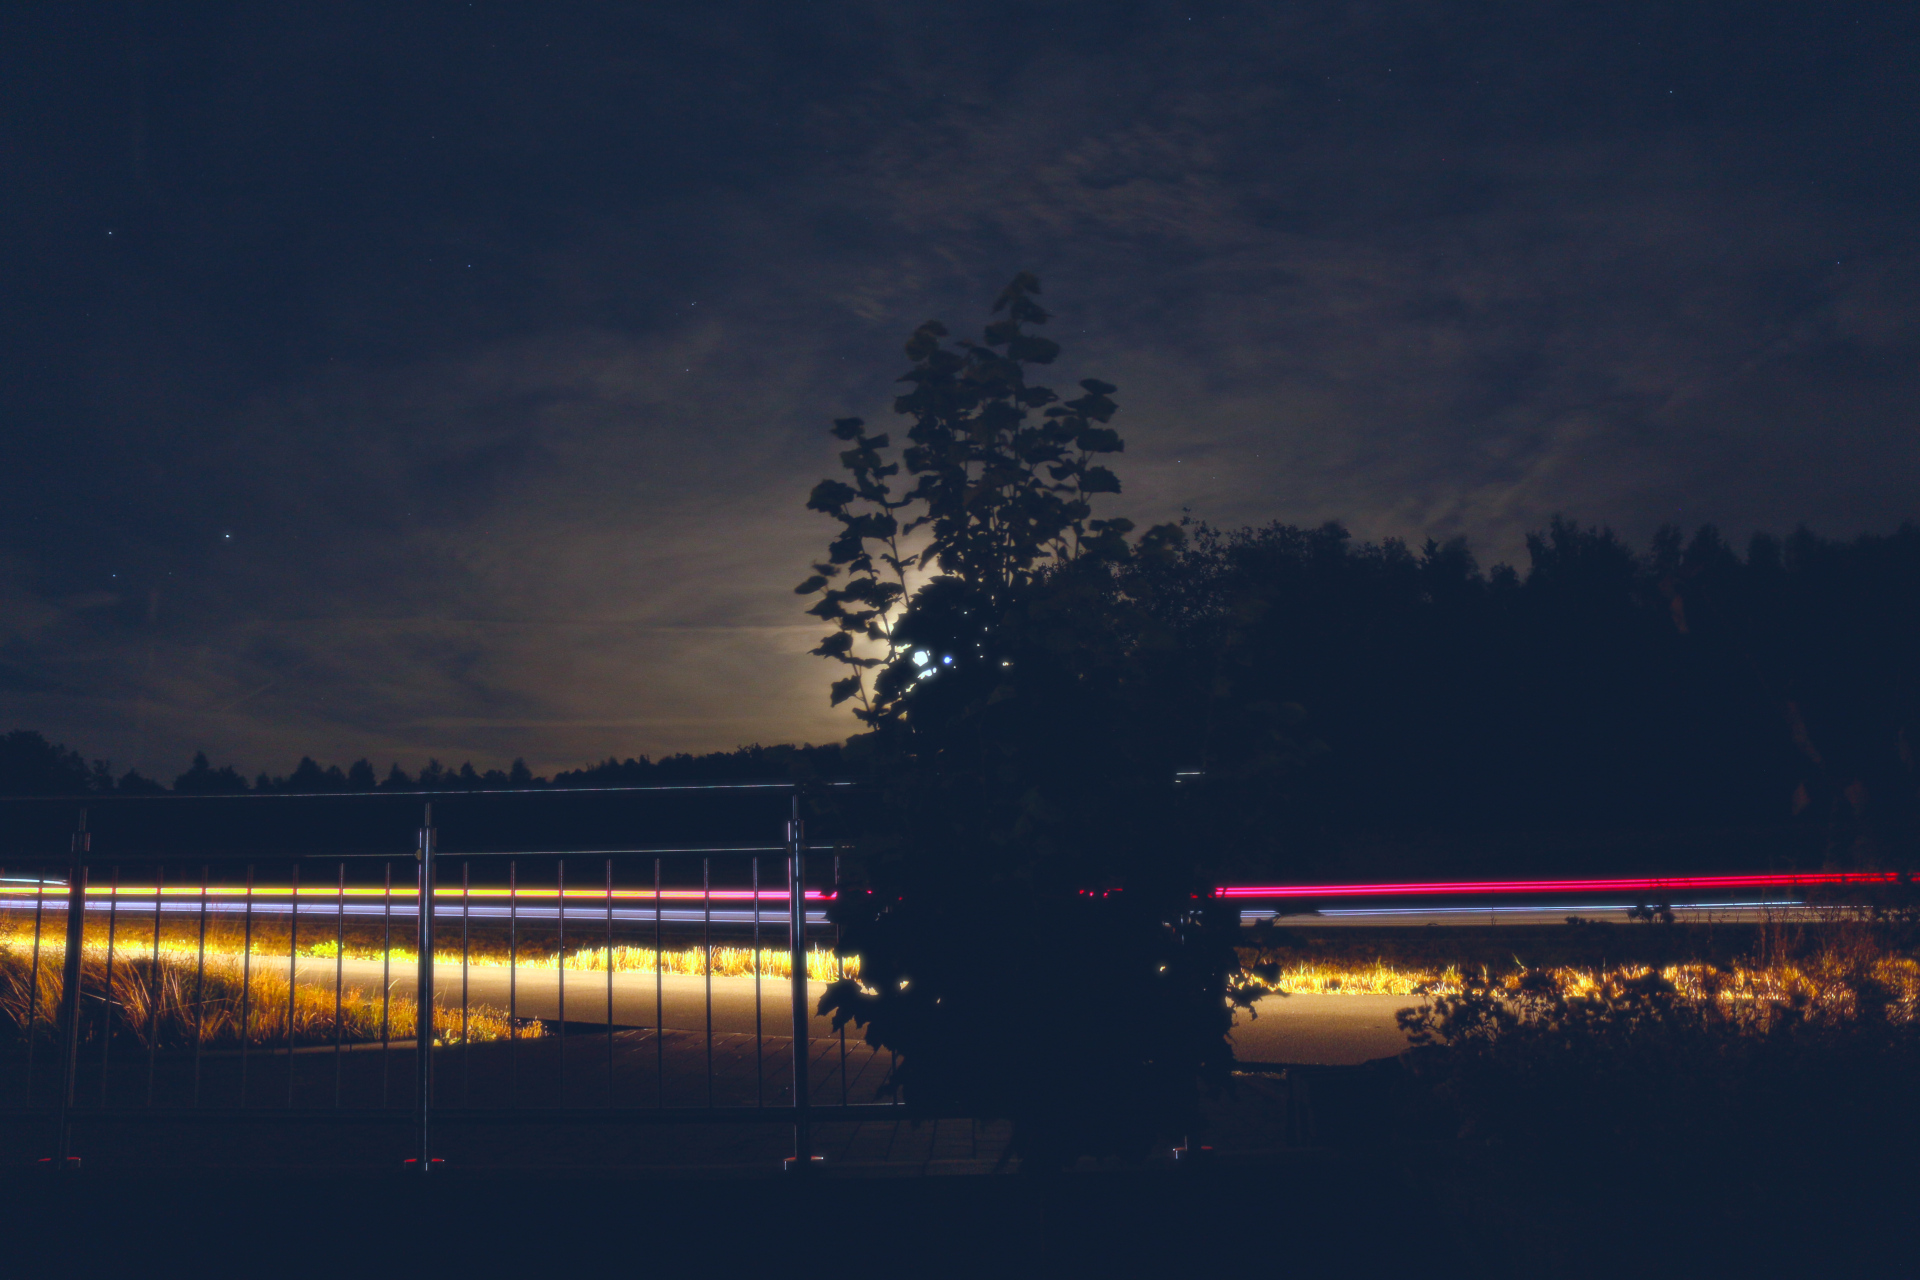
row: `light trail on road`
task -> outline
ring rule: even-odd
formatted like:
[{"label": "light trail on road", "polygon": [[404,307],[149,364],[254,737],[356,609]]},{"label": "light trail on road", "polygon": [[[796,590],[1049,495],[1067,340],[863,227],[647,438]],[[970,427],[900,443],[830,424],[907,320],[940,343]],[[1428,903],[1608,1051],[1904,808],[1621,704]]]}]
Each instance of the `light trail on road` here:
[{"label": "light trail on road", "polygon": [[[752,925],[756,917],[751,910],[730,909],[664,908],[658,910],[658,919],[667,923],[698,924],[709,918],[715,924]],[[303,918],[358,917],[380,919],[388,913],[385,903],[300,901],[296,913]],[[475,921],[517,919],[523,922],[556,921],[560,916],[556,906],[521,905],[516,908],[489,905],[469,907],[466,914]],[[130,892],[123,889],[116,899],[90,898],[86,904],[87,911],[97,913],[117,909],[129,917],[154,911],[152,890]],[[250,909],[258,916],[290,915],[291,902],[261,896],[258,890]],[[604,921],[608,917],[603,896],[600,907],[567,904],[566,920]],[[615,923],[651,923],[657,918],[654,909],[616,908],[611,914]],[[211,916],[241,916],[250,908],[244,898],[240,901],[208,901],[205,908]],[[189,901],[161,901],[160,910],[167,915],[197,915],[202,908],[197,896]],[[0,897],[0,910],[32,911],[35,899]],[[395,920],[412,919],[418,914],[409,894],[409,902],[395,902],[390,913]],[[449,907],[436,896],[435,919],[460,918],[459,907]],[[808,926],[823,926],[829,923],[824,909],[805,912]],[[765,928],[784,923],[785,916],[762,912],[758,919]]]},{"label": "light trail on road", "polygon": [[1823,872],[1547,880],[1507,880],[1298,885],[1234,886],[1215,889],[1215,897],[1231,899],[1269,899],[1461,896],[1530,894],[1543,895],[1614,892],[1663,894],[1714,889],[1798,888],[1899,883],[1901,872]]},{"label": "light trail on road", "polygon": [[[1287,913],[1272,908],[1241,910],[1239,923],[1250,926],[1268,922],[1289,926],[1387,926],[1562,925],[1576,921],[1597,923],[1612,920],[1627,922],[1646,918],[1644,905],[1575,903],[1530,905],[1418,906],[1371,905],[1347,908],[1319,908]],[[1716,923],[1749,923],[1768,919],[1818,922],[1820,909],[1797,900],[1668,903],[1676,921],[1708,921]]]},{"label": "light trail on road", "polygon": [[[756,922],[754,890],[728,888],[594,889],[519,888],[435,886],[435,917],[463,914],[472,920],[558,921],[592,920],[629,924],[651,923],[749,925]],[[196,913],[203,907],[213,915],[254,914],[331,918],[335,916],[408,919],[417,917],[418,886],[347,885],[253,886],[179,884],[160,887],[158,905],[163,914]],[[85,890],[87,911],[152,912],[156,903],[154,886],[89,884]],[[9,878],[0,882],[0,910],[33,910],[36,897],[50,904],[67,896],[70,886],[58,880],[27,881]],[[758,922],[769,928],[785,915],[788,896],[785,890],[760,889]],[[824,908],[805,911],[808,926],[828,924]],[[805,901],[824,904],[834,896],[828,891],[809,889]]]},{"label": "light trail on road", "polygon": [[[1903,880],[1900,872],[1731,873],[1689,876],[1222,886],[1213,897],[1230,901],[1314,904],[1305,914],[1325,921],[1567,914],[1614,915],[1633,911],[1653,900],[1680,912],[1756,912],[1804,907],[1804,902],[1777,896],[1754,900],[1673,902],[1674,897],[1711,891],[1784,890],[1896,884]],[[762,922],[769,919],[768,905],[786,906],[785,889],[661,887],[639,889],[441,886],[435,887],[436,916],[456,906],[471,918],[605,919],[610,910],[615,922],[752,923],[757,897]],[[161,911],[198,910],[203,901],[212,912],[256,911],[286,913],[297,902],[297,915],[417,915],[417,887],[356,885],[253,886],[176,884],[158,889]],[[1546,897],[1598,893],[1637,894],[1639,903],[1443,906],[1439,905],[1338,907],[1330,904],[1355,899]],[[0,882],[0,909],[31,909],[35,900],[67,896],[64,881],[10,878]],[[89,909],[152,909],[154,887],[89,884],[84,891]],[[805,901],[825,905],[837,896],[831,890],[807,889]],[[1241,912],[1244,924],[1280,914],[1256,909]],[[808,924],[826,924],[824,910],[807,910]]]},{"label": "light trail on road", "polygon": [[[1459,896],[1604,892],[1669,892],[1683,890],[1809,887],[1900,883],[1902,872],[1840,872],[1750,873],[1701,876],[1364,883],[1228,886],[1215,889],[1214,896],[1227,899],[1410,896]],[[607,901],[702,901],[786,901],[786,890],[736,888],[578,889],[478,887],[468,889],[436,885],[435,900],[490,899]],[[209,885],[205,888],[186,884],[164,886],[162,897],[228,897],[336,899],[343,894],[347,897],[416,897],[417,889],[409,887],[306,885],[298,887]],[[5,892],[64,894],[68,885],[57,879],[4,878]],[[113,887],[94,884],[85,889],[88,896],[152,897],[153,889],[143,886]],[[836,895],[829,890],[807,889],[804,897],[810,901],[831,901]]]},{"label": "light trail on road", "polygon": [[[343,889],[333,885],[273,886],[185,885],[162,886],[160,897],[192,898],[285,899],[294,897],[335,902],[342,898],[417,899],[417,887],[348,886]],[[564,900],[605,904],[609,898],[617,902],[730,901],[752,902],[757,895],[753,889],[614,889],[566,889]],[[557,900],[562,896],[557,889],[476,887],[463,891],[460,887],[435,886],[435,903],[450,900]],[[69,887],[65,881],[51,880],[0,880],[7,887],[0,892],[64,897]],[[149,886],[134,885],[117,888],[89,883],[85,890],[87,897],[117,898],[123,903],[142,898],[152,901],[155,890]],[[785,890],[759,890],[759,901],[785,903],[789,897]],[[809,901],[830,901],[834,895],[828,891],[808,889],[803,896]]]}]

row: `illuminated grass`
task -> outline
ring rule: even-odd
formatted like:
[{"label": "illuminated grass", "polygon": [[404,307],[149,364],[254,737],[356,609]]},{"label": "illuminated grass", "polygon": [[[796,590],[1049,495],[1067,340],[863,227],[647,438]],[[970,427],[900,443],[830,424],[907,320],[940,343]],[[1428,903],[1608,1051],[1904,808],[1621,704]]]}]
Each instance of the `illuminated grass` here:
[{"label": "illuminated grass", "polygon": [[[1866,977],[1890,993],[1889,1016],[1905,1021],[1920,1014],[1920,963],[1907,956],[1856,948],[1764,963],[1528,966],[1518,963],[1500,970],[1444,962],[1425,949],[1405,958],[1277,956],[1271,951],[1248,947],[1241,952],[1247,983],[1255,989],[1290,995],[1456,996],[1470,986],[1518,987],[1528,973],[1551,975],[1569,995],[1586,995],[1655,970],[1688,998],[1790,1005],[1796,1002],[1812,1011],[1837,1011],[1850,1001],[1858,979]],[[286,921],[270,917],[256,921],[252,941],[254,1006],[248,1039],[265,1044],[285,1037],[285,978],[289,939]],[[568,946],[564,968],[576,973],[662,974],[697,977],[708,972],[708,949],[698,946],[616,946]],[[207,1043],[239,1034],[223,1020],[229,1002],[236,1010],[244,933],[229,917],[210,921],[207,936]],[[117,923],[114,943],[116,1000],[143,1013],[155,945],[151,917],[128,912]],[[183,972],[190,983],[198,949],[198,922],[171,916],[161,924],[162,1020],[191,1030],[191,1017],[174,988]],[[418,961],[415,948],[399,943],[385,950],[381,926],[351,919],[344,930],[345,956],[355,961],[390,961],[397,975],[409,973]],[[0,919],[0,984],[22,984],[32,939],[32,916],[16,911]],[[331,1041],[332,985],[302,983],[296,997],[296,1035]],[[43,984],[37,1021],[47,1021],[56,1005],[64,921],[57,912],[43,919],[41,946]],[[378,987],[370,994],[355,987],[343,1001],[343,1039],[378,1038]],[[496,924],[471,931],[466,960],[476,968],[505,968],[510,953],[503,933]],[[860,975],[860,961],[816,947],[807,953],[808,978],[817,982]],[[551,931],[520,940],[517,966],[547,972],[562,967]],[[753,977],[756,955],[752,947],[713,946],[710,970],[715,977]],[[325,960],[336,954],[334,921],[301,922],[299,956]],[[103,982],[107,921],[91,916],[86,923],[88,986]],[[786,948],[762,947],[756,957],[761,978],[786,982],[791,966]],[[473,1040],[502,1038],[507,1034],[501,1010],[481,1009],[470,1020]],[[398,995],[392,1000],[390,1036],[412,1036],[412,1001]],[[458,963],[463,952],[443,921],[437,956],[441,965]],[[25,998],[16,999],[0,989],[0,1017],[24,1017]],[[370,1033],[365,1026],[368,1008],[376,1022]]]},{"label": "illuminated grass", "polygon": [[1277,971],[1254,971],[1253,984],[1263,989],[1286,995],[1385,995],[1408,996],[1429,993],[1451,993],[1459,988],[1461,977],[1459,968],[1451,966],[1437,970],[1401,968],[1380,962],[1368,964],[1346,964],[1304,961],[1277,967]]},{"label": "illuminated grass", "polygon": [[1846,1016],[1862,979],[1875,983],[1889,994],[1888,1016],[1896,1021],[1909,1021],[1920,1015],[1920,962],[1904,955],[1851,956],[1837,953],[1765,964],[1716,965],[1696,962],[1657,966],[1642,965],[1518,968],[1496,974],[1483,969],[1469,974],[1458,967],[1400,967],[1382,962],[1341,964],[1306,962],[1258,968],[1249,960],[1250,981],[1258,988],[1286,995],[1458,996],[1470,985],[1517,992],[1530,974],[1548,974],[1570,996],[1591,996],[1656,971],[1687,999],[1777,1004]]},{"label": "illuminated grass", "polygon": [[[699,977],[708,971],[708,949],[698,946],[652,948],[618,944],[567,948],[565,968],[570,972],[605,972],[610,967],[617,973],[663,974]],[[399,943],[385,948],[381,929],[355,920],[345,929],[344,952],[347,959],[378,962],[385,958],[400,972],[417,965],[417,948]],[[151,917],[128,912],[114,927],[114,958],[152,959],[155,949]],[[176,918],[163,918],[158,951],[163,962],[192,964],[199,951],[198,922]],[[257,921],[250,950],[256,961],[287,961],[290,937],[284,920]],[[470,939],[465,958],[474,967],[508,967],[510,949],[496,926]],[[841,976],[859,977],[859,957],[838,960],[830,950],[816,947],[806,952],[808,980],[823,983]],[[756,972],[753,947],[715,946],[711,948],[711,971],[715,977],[752,977]],[[206,941],[206,956],[237,959],[248,949],[243,930],[229,919],[210,923]],[[331,959],[340,951],[331,923],[309,926],[303,922],[298,953],[301,957]],[[541,940],[522,940],[514,964],[521,969],[552,971],[560,967],[558,951]],[[32,916],[15,912],[0,921],[0,946],[31,953]],[[785,980],[791,976],[791,957],[785,948],[763,947],[758,950],[758,973],[767,980]],[[108,922],[90,916],[84,930],[89,955],[97,948],[104,960]],[[463,957],[459,939],[442,933],[435,950],[437,964],[456,963]],[[57,917],[42,923],[42,950],[62,946],[65,922]]]},{"label": "illuminated grass", "polygon": [[[89,942],[82,954],[82,984],[91,1011],[106,1008],[113,1036],[160,1048],[203,1047],[276,1046],[322,1044],[379,1041],[384,1033],[393,1040],[411,1040],[417,1032],[417,1004],[412,998],[394,993],[383,1008],[379,992],[344,986],[340,993],[337,1029],[333,987],[302,982],[293,989],[289,1024],[289,983],[283,954],[278,970],[263,956],[256,956],[249,976],[238,955],[208,951],[202,973],[195,953],[163,945],[156,963],[149,938],[146,947],[124,948],[116,940],[109,1000],[96,1003],[109,986],[104,935],[99,946]],[[41,938],[38,991],[33,991],[31,938],[0,937],[0,1018],[15,1038],[27,1031],[30,1010],[33,1035],[53,1034],[63,991],[64,938]],[[477,1004],[467,1010],[467,1041],[477,1042],[536,1037],[544,1033],[538,1023],[525,1023],[516,1030],[503,1010]],[[459,1025],[436,1026],[435,1044],[460,1043]],[[96,1039],[102,1030],[97,1015],[85,1021],[87,1038]]]},{"label": "illuminated grass", "polygon": [[[616,945],[612,947],[568,948],[565,967],[568,972],[605,972],[610,966],[615,973],[653,973],[657,970],[667,975],[700,976],[707,972],[707,949],[696,946],[656,949],[643,946]],[[754,948],[718,946],[711,948],[711,970],[715,977],[752,977],[756,971]],[[760,948],[758,973],[766,979],[785,979],[791,976],[790,956],[785,949]],[[819,948],[808,951],[806,962],[809,981],[830,981],[839,975],[833,953]],[[515,963],[521,969],[552,970],[561,968],[557,952],[521,950]],[[468,963],[476,967],[507,967],[510,958],[505,947],[470,948]],[[383,955],[378,947],[357,947],[349,942],[346,948],[347,958],[379,961]],[[337,951],[332,940],[301,947],[301,955],[331,958]],[[444,964],[460,960],[459,945],[436,947],[437,962]],[[417,950],[397,947],[391,953],[394,964],[417,962]],[[858,957],[845,959],[845,976],[858,978]]]}]

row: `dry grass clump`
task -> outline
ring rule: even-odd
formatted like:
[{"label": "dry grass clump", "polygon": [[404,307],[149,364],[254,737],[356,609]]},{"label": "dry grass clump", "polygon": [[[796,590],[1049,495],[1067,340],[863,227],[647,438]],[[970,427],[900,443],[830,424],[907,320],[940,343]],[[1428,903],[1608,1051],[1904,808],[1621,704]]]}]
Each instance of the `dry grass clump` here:
[{"label": "dry grass clump", "polygon": [[1463,976],[1457,965],[1438,969],[1400,967],[1377,960],[1369,963],[1343,963],[1319,961],[1300,961],[1290,964],[1251,963],[1247,970],[1253,985],[1263,990],[1289,995],[1388,995],[1405,996],[1458,990]]},{"label": "dry grass clump", "polygon": [[[701,947],[668,948],[657,951],[653,947],[617,945],[613,947],[586,948],[568,951],[565,968],[574,971],[654,972],[657,962],[661,972],[694,976],[708,973],[708,951]],[[760,948],[757,955],[752,947],[714,946],[711,950],[711,971],[714,976],[750,977],[757,973],[767,979],[788,979],[793,974],[790,954],[784,949]],[[837,958],[830,950],[815,948],[806,952],[806,968],[809,981],[830,982],[840,975],[839,965],[843,964],[846,977],[859,977],[859,957]],[[538,957],[533,967],[558,968],[558,955],[548,954]],[[504,955],[495,962],[505,964]],[[519,963],[529,963],[524,956]]]},{"label": "dry grass clump", "polygon": [[[396,994],[383,1003],[379,992],[352,987],[340,991],[337,1024],[333,987],[302,983],[289,990],[288,974],[257,957],[248,975],[239,956],[208,952],[203,974],[193,953],[163,946],[156,960],[149,945],[128,955],[116,941],[110,984],[105,945],[85,947],[81,964],[85,1035],[92,1040],[104,1033],[156,1048],[269,1046],[378,1041],[384,1034],[398,1041],[416,1036],[418,1008],[414,999]],[[16,1037],[54,1034],[63,990],[64,940],[42,938],[38,967],[38,990],[34,991],[32,953],[9,938],[0,939],[0,1022]],[[466,1040],[472,1043],[543,1034],[537,1022],[515,1028],[503,1010],[473,1005],[466,1016]],[[436,1019],[435,1044],[459,1044],[462,1034],[457,1018]]]}]

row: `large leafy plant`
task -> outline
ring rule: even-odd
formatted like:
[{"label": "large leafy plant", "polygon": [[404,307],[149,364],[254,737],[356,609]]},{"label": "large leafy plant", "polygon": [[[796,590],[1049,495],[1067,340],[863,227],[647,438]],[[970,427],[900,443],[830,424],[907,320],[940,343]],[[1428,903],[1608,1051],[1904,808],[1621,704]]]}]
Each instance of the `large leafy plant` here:
[{"label": "large leafy plant", "polygon": [[806,504],[840,522],[826,559],[795,590],[821,596],[809,611],[835,627],[814,651],[851,669],[830,688],[834,705],[857,699],[856,715],[876,726],[898,717],[912,679],[897,626],[917,571],[937,571],[961,587],[984,616],[996,616],[1047,571],[1083,557],[1123,558],[1131,521],[1093,518],[1093,498],[1120,492],[1119,479],[1097,459],[1123,450],[1123,440],[1108,424],[1116,410],[1113,384],[1085,378],[1073,400],[1029,380],[1029,368],[1054,362],[1060,345],[1031,331],[1051,318],[1036,300],[1041,282],[1023,271],[1000,293],[980,342],[954,340],[937,320],[920,325],[906,343],[908,390],[895,399],[894,412],[910,420],[905,446],[896,447],[888,433],[869,434],[860,418],[838,419],[831,432],[849,445],[839,456],[849,479],[822,479]]}]

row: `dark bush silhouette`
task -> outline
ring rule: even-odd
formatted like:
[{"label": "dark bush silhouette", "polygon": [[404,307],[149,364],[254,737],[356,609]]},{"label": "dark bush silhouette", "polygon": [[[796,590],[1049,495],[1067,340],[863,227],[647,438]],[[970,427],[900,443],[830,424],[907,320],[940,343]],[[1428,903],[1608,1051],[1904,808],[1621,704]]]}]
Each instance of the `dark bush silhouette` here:
[{"label": "dark bush silhouette", "polygon": [[1920,1059],[1920,1027],[1897,997],[1862,966],[1827,1001],[1699,998],[1683,995],[1657,973],[1609,976],[1598,991],[1574,995],[1550,972],[1528,972],[1514,990],[1482,983],[1399,1015],[1415,1046],[1407,1058],[1414,1072],[1453,1110],[1463,1139],[1635,1155],[1662,1162],[1687,1161],[1736,1172],[1748,1158],[1764,1162],[1787,1130],[1803,1153],[1896,1149],[1920,1133],[1920,1109],[1912,1100],[1910,1082]]}]

